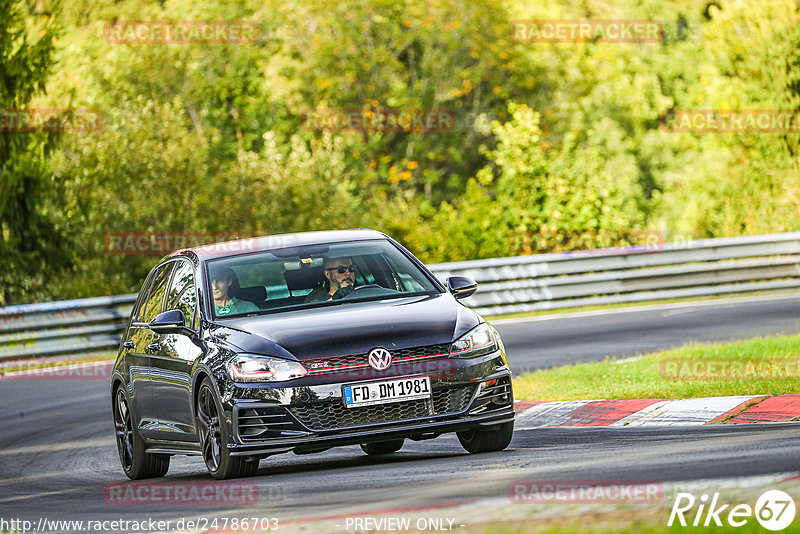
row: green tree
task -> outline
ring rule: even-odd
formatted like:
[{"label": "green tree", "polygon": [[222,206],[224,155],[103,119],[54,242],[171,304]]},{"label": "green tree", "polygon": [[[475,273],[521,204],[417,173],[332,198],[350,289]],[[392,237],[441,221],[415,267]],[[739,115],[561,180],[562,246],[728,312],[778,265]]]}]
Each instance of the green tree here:
[{"label": "green tree", "polygon": [[[58,186],[47,172],[46,159],[56,140],[55,134],[40,131],[26,132],[14,125],[0,129],[0,305],[24,302],[47,294],[46,283],[51,273],[63,264],[64,259],[59,250],[59,240],[54,230],[52,215],[45,207],[45,201]],[[54,40],[58,32],[53,15],[34,12],[23,0],[0,1],[0,110],[27,110],[34,96],[45,91],[45,83],[54,67]],[[41,32],[35,40],[31,37],[37,32]]]},{"label": "green tree", "polygon": [[[486,163],[478,146],[492,143],[491,132],[473,126],[480,115],[496,118],[504,114],[508,98],[516,98],[538,106],[547,100],[546,92],[529,91],[541,75],[541,69],[529,61],[523,46],[508,39],[509,16],[503,3],[480,0],[470,2],[406,0],[340,1],[269,1],[260,13],[265,19],[268,13],[281,12],[283,35],[279,52],[270,58],[269,66],[295,117],[314,109],[445,109],[455,114],[455,128],[444,131],[374,131],[351,135],[349,154],[359,154],[362,174],[375,178],[361,187],[392,196],[412,188],[422,201],[451,200],[461,193],[469,177]],[[378,166],[375,175],[366,168],[372,161]]]},{"label": "green tree", "polygon": [[445,203],[432,222],[435,240],[421,238],[427,254],[435,258],[453,260],[633,244],[640,241],[645,218],[637,204],[640,192],[638,183],[630,177],[609,172],[608,165],[595,148],[577,143],[575,137],[567,135],[559,147],[551,147],[542,141],[539,114],[526,106],[512,104],[508,107],[513,119],[504,124],[494,121],[493,130],[498,139],[498,146],[488,153],[490,165],[482,169],[468,186],[465,196],[454,206]]},{"label": "green tree", "polygon": [[70,236],[74,267],[61,273],[59,287],[68,294],[83,297],[136,291],[153,263],[153,256],[121,255],[109,249],[106,234],[113,233],[211,231],[224,230],[228,215],[225,211],[222,192],[209,185],[213,177],[210,148],[216,140],[212,135],[213,131],[202,132],[195,130],[180,99],[160,105],[143,97],[120,100],[113,114],[106,114],[103,127],[90,135],[73,136],[50,158],[53,174],[65,183],[63,198],[65,209],[58,214],[57,226]]},{"label": "green tree", "polygon": [[[793,132],[784,133],[740,132],[736,133],[692,133],[670,134],[682,169],[674,168],[669,188],[665,189],[659,211],[680,230],[706,237],[727,236],[800,230],[800,134]],[[695,62],[681,69],[696,82],[688,85],[677,97],[676,109],[761,110],[784,110],[796,113],[800,106],[800,63],[797,52],[800,47],[800,6],[791,0],[728,1],[708,6],[706,22],[694,32],[693,40],[700,44],[702,53]]]}]

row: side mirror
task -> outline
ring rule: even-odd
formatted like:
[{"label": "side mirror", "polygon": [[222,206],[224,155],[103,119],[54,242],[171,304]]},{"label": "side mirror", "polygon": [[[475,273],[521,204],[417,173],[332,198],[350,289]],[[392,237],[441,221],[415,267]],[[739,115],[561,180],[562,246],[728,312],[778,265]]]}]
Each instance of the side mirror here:
[{"label": "side mirror", "polygon": [[446,280],[448,289],[453,296],[457,299],[467,298],[476,292],[478,285],[472,278],[460,276],[453,276]]},{"label": "side mirror", "polygon": [[185,327],[185,317],[182,311],[177,309],[175,310],[170,310],[157,315],[148,325],[150,329],[157,333],[162,333],[166,334],[173,333],[179,333],[183,331]]}]

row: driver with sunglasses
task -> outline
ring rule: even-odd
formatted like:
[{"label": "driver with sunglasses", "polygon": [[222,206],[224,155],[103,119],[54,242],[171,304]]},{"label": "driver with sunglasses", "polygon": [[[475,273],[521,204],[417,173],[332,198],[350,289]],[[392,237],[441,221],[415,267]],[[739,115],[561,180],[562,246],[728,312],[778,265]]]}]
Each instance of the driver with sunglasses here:
[{"label": "driver with sunglasses", "polygon": [[326,258],[323,267],[323,272],[326,279],[325,285],[314,289],[306,298],[304,302],[315,302],[340,299],[351,293],[354,289],[355,269],[351,258],[346,257],[344,258]]}]

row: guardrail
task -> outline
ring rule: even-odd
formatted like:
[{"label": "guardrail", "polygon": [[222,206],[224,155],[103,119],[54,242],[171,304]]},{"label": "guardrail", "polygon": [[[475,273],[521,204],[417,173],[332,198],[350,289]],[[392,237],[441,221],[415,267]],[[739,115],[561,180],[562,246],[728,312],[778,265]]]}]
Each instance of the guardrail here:
[{"label": "guardrail", "polygon": [[121,333],[125,328],[136,294],[80,299],[5,307],[0,309],[0,360],[71,354],[86,355],[111,352],[119,346]]},{"label": "guardrail", "polygon": [[[429,265],[431,269],[441,280],[454,275],[470,276],[479,283],[479,291],[463,302],[483,315],[492,315],[593,305],[636,302],[661,299],[800,289],[800,232],[746,237],[710,239],[654,245],[499,258]],[[42,356],[116,351],[136,294],[14,306],[0,308],[0,361]]]},{"label": "guardrail", "polygon": [[493,315],[594,305],[637,302],[650,300],[743,293],[800,288],[800,232],[756,236],[708,239],[629,248],[593,250],[447,263],[432,266],[434,273],[442,279],[454,275],[470,276],[479,283],[479,292],[463,302],[482,314]]}]

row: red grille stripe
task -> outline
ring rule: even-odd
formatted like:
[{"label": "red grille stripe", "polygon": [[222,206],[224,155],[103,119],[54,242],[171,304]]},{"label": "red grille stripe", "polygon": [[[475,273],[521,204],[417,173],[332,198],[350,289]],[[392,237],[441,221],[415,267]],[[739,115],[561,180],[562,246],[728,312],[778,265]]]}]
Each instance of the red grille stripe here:
[{"label": "red grille stripe", "polygon": [[[369,367],[368,363],[363,363],[361,364],[354,364],[313,369],[309,369],[307,373],[311,374],[325,372],[334,372],[357,368]],[[393,363],[403,362],[440,357],[445,356],[449,356],[449,353],[442,353],[438,354],[417,356],[413,356],[402,358],[394,359]]]}]

